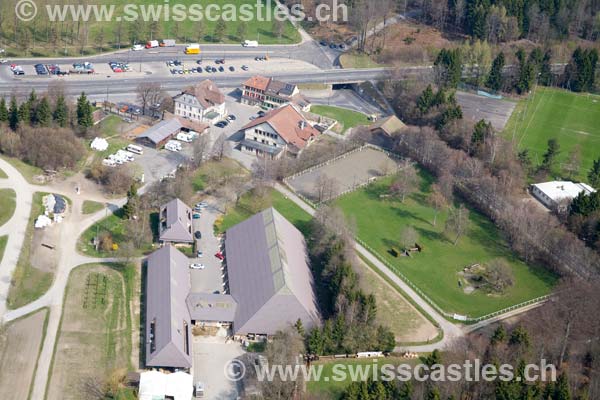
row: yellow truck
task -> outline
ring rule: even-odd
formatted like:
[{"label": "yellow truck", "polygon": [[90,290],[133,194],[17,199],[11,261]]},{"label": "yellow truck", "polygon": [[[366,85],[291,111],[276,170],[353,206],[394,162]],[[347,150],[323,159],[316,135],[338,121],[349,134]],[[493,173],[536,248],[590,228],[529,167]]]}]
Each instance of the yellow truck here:
[{"label": "yellow truck", "polygon": [[200,45],[198,44],[189,44],[185,49],[185,54],[191,55],[192,54],[200,54]]}]

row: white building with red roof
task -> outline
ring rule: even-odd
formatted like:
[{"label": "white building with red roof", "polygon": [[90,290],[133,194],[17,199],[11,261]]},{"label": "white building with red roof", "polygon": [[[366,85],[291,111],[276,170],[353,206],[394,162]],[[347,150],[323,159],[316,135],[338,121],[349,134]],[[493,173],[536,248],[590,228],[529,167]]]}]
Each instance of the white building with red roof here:
[{"label": "white building with red roof", "polygon": [[297,156],[307,147],[314,142],[321,133],[313,127],[300,111],[296,109],[293,105],[286,105],[282,107],[271,111],[262,117],[255,120],[244,126],[241,130],[244,135],[244,139],[240,143],[240,150],[244,152],[263,157],[274,158],[278,158],[287,153],[293,156]]}]

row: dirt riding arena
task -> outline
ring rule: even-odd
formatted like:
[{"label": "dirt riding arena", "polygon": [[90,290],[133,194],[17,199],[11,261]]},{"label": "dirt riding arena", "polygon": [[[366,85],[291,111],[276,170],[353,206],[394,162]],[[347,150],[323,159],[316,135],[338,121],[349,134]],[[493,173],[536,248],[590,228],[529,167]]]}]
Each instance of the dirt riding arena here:
[{"label": "dirt riding arena", "polygon": [[47,311],[43,309],[21,319],[15,321],[8,324],[5,331],[0,333],[0,367],[2,372],[0,374],[0,392],[6,395],[2,398],[21,399],[28,399],[29,393],[41,345],[44,335],[44,327]]},{"label": "dirt riding arena", "polygon": [[354,190],[380,177],[388,175],[398,170],[400,159],[374,146],[364,146],[317,166],[287,178],[284,182],[298,194],[316,203],[327,201]]}]

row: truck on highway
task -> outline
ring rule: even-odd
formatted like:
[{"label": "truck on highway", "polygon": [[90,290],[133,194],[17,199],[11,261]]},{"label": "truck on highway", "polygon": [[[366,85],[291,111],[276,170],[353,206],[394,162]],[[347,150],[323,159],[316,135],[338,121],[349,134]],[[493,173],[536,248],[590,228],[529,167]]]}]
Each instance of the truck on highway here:
[{"label": "truck on highway", "polygon": [[176,44],[176,40],[172,39],[165,39],[161,41],[160,46],[161,47],[174,47]]},{"label": "truck on highway", "polygon": [[159,42],[156,40],[150,40],[152,41],[148,41],[145,46],[146,49],[155,48],[159,47]]},{"label": "truck on highway", "polygon": [[200,45],[196,43],[197,44],[189,44],[185,49],[185,54],[200,54]]},{"label": "truck on highway", "polygon": [[249,40],[245,40],[242,44],[243,47],[258,47],[258,41]]}]

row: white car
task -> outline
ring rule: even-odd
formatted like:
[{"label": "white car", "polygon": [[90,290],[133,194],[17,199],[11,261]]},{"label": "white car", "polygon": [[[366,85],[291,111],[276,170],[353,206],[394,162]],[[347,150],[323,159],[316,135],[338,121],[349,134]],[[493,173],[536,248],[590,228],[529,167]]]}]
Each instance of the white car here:
[{"label": "white car", "polygon": [[144,46],[139,44],[135,44],[132,48],[133,51],[142,51],[144,48]]},{"label": "white car", "polygon": [[190,269],[202,270],[206,268],[205,267],[204,264],[198,263],[192,263],[194,264],[190,264]]}]

